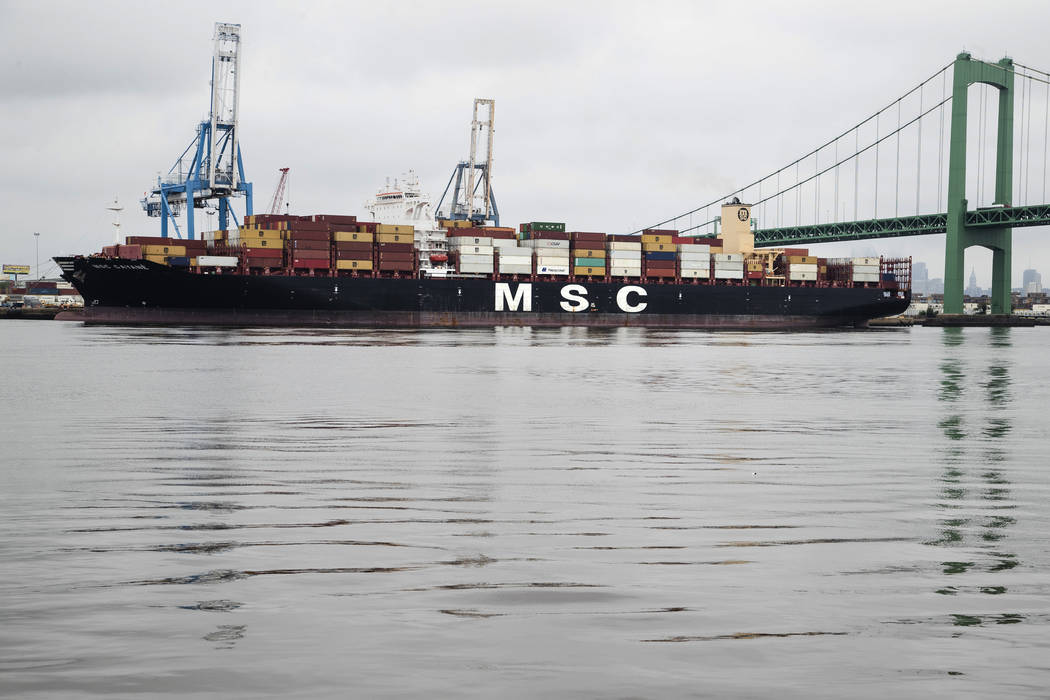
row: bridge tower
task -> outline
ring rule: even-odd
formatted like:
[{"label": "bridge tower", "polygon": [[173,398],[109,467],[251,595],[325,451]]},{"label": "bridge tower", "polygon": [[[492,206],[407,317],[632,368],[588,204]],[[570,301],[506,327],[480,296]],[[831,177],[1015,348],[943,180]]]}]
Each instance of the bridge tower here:
[{"label": "bridge tower", "polygon": [[968,87],[975,83],[983,83],[997,88],[999,92],[994,205],[1011,207],[1013,184],[1014,74],[1013,61],[1006,57],[994,64],[972,59],[970,54],[963,52],[954,61],[947,206],[944,297],[944,313],[960,315],[963,311],[964,270],[964,252],[970,246],[983,246],[993,251],[992,314],[1007,314],[1011,313],[1011,271],[1012,231],[1010,227],[988,228],[973,228],[966,225],[966,150]]}]

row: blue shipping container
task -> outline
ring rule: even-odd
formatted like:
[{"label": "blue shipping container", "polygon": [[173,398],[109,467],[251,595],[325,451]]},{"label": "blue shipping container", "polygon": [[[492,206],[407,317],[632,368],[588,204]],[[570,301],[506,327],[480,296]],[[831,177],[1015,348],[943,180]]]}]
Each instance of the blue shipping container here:
[{"label": "blue shipping container", "polygon": [[189,266],[189,258],[185,256],[169,256],[167,259],[169,265],[174,266]]},{"label": "blue shipping container", "polygon": [[669,260],[673,261],[676,257],[676,253],[672,251],[666,252],[646,252],[644,257],[648,260]]}]

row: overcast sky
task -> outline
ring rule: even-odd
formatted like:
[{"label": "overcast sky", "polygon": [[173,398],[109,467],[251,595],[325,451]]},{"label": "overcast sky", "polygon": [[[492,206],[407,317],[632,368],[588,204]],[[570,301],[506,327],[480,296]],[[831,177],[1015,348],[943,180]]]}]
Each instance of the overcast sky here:
[{"label": "overcast sky", "polygon": [[[457,160],[467,157],[473,97],[496,99],[494,188],[505,225],[531,220],[566,221],[571,230],[632,231],[716,198],[786,164],[892,101],[965,50],[992,62],[1007,54],[1022,64],[1050,70],[1050,4],[1044,1],[983,3],[937,2],[864,3],[559,2],[182,2],[177,5],[96,0],[92,2],[0,2],[2,153],[0,200],[4,218],[0,263],[35,263],[34,232],[40,232],[40,257],[93,251],[112,241],[112,214],[104,208],[116,196],[125,208],[121,221],[127,234],[159,235],[159,221],[145,218],[137,200],[192,140],[196,124],[207,114],[214,21],[242,24],[241,140],[247,177],[255,183],[256,212],[267,206],[282,166],[289,168],[292,213],[364,213],[363,204],[387,178],[415,168],[427,190],[439,197]],[[814,247],[822,255],[847,255],[862,248],[926,261],[934,277],[943,271],[943,235]],[[1050,227],[1014,231],[1014,285],[1031,263],[1050,285]],[[990,256],[972,249],[966,257],[984,287],[990,284]]]}]

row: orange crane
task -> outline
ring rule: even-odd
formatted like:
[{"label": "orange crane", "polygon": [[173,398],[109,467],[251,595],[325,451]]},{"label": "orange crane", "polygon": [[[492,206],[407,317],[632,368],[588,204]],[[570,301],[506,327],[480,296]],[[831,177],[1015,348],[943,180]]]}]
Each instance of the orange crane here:
[{"label": "orange crane", "polygon": [[275,192],[273,196],[269,210],[269,214],[279,214],[287,183],[289,167],[279,169],[281,175]]}]

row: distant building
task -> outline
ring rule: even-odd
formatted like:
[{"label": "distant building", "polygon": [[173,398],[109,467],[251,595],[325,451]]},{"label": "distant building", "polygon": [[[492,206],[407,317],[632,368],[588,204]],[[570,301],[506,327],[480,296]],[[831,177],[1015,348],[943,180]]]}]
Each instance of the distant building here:
[{"label": "distant building", "polygon": [[972,267],[968,285],[963,293],[966,295],[974,298],[982,296],[983,292],[977,285],[977,280],[974,267],[973,269]]},{"label": "distant building", "polygon": [[1023,293],[1027,295],[1032,294],[1037,294],[1042,292],[1041,275],[1034,269],[1029,269],[1023,271],[1022,288]]},{"label": "distant building", "polygon": [[912,287],[913,293],[925,295],[929,293],[927,289],[929,281],[927,265],[923,262],[915,262],[913,266],[912,275]]}]

